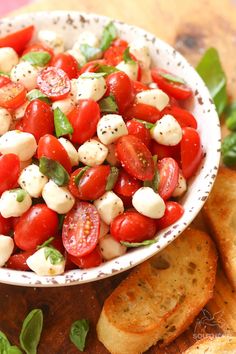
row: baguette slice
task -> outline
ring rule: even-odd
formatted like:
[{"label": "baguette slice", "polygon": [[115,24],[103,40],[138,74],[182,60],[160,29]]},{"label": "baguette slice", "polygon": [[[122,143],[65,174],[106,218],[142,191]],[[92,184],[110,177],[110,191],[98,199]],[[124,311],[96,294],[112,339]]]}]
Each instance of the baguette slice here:
[{"label": "baguette slice", "polygon": [[203,209],[203,216],[216,242],[222,261],[222,265],[229,280],[232,286],[236,289],[236,171],[221,167],[217,176],[213,189]]},{"label": "baguette slice", "polygon": [[217,337],[213,339],[203,339],[197,342],[186,351],[185,350],[184,354],[235,354],[236,352],[236,337],[224,336],[220,337]]},{"label": "baguette slice", "polygon": [[213,242],[207,234],[199,230],[188,229],[178,238],[165,249],[149,260],[134,269],[128,276],[114,291],[105,302],[97,326],[98,338],[112,354],[135,354],[142,353],[160,340],[165,344],[169,343],[185,330],[212,296],[215,279],[217,256]]}]

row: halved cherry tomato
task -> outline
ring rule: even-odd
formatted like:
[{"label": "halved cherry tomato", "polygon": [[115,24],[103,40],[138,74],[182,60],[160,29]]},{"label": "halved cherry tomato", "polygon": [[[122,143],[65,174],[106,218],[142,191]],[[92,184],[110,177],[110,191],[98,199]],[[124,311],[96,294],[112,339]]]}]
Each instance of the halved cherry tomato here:
[{"label": "halved cherry tomato", "polygon": [[187,127],[191,127],[195,129],[197,129],[197,122],[193,115],[189,112],[186,110],[176,106],[165,107],[161,112],[161,117],[162,117],[167,114],[169,114],[173,116],[178,122],[182,128]]},{"label": "halved cherry tomato", "polygon": [[11,82],[10,78],[8,76],[0,75],[0,88],[7,84]]},{"label": "halved cherry tomato", "polygon": [[51,63],[51,66],[61,69],[68,75],[69,79],[77,78],[79,74],[78,62],[77,61],[73,56],[68,53],[60,53],[56,55],[55,55]]},{"label": "halved cherry tomato", "polygon": [[34,31],[34,27],[33,25],[24,28],[20,30],[13,33],[9,34],[4,37],[0,38],[0,47],[10,47],[14,49],[18,54],[21,54],[30,40],[31,40]]},{"label": "halved cherry tomato", "polygon": [[181,157],[182,171],[185,178],[187,179],[193,176],[197,169],[198,168],[203,156],[203,154],[200,137],[198,133],[195,129],[188,127],[184,128],[183,129],[183,136],[181,142],[180,141]]},{"label": "halved cherry tomato", "polygon": [[164,200],[169,199],[172,194],[178,183],[179,172],[179,168],[177,162],[172,158],[168,157],[160,160],[158,163],[159,181],[158,192],[160,195]]},{"label": "halved cherry tomato", "polygon": [[134,178],[130,175],[124,170],[122,169],[119,174],[118,180],[117,181],[114,187],[114,192],[120,195],[127,197],[131,197],[138,189],[142,187],[142,183],[138,180]]},{"label": "halved cherry tomato", "polygon": [[161,74],[169,74],[168,72],[162,69],[152,69],[151,72],[153,81],[157,83],[158,87],[169,95],[174,97],[175,99],[180,100],[184,100],[192,96],[192,92],[191,90],[187,85],[175,82],[174,82],[163,77]]},{"label": "halved cherry tomato", "polygon": [[153,155],[157,155],[159,160],[160,159],[167,157],[171,157],[175,159],[176,161],[180,161],[180,144],[173,146],[168,146],[160,144],[153,140],[151,142],[150,150],[152,154]]},{"label": "halved cherry tomato", "polygon": [[100,265],[102,262],[102,258],[101,254],[98,249],[99,248],[95,248],[92,252],[87,255],[82,257],[78,257],[71,255],[68,252],[68,257],[70,261],[71,261],[80,268],[82,269],[95,267]]},{"label": "halved cherry tomato", "polygon": [[81,202],[77,201],[74,206],[67,214],[64,221],[62,233],[62,238],[64,246],[67,252],[73,256],[80,257],[86,256],[94,250],[98,242],[99,233],[100,229],[100,218],[97,210],[94,205],[87,202]]},{"label": "halved cherry tomato", "polygon": [[20,174],[20,161],[17,155],[13,154],[7,154],[0,156],[0,195],[5,191],[14,188],[16,184]]},{"label": "halved cherry tomato", "polygon": [[129,135],[133,135],[137,137],[149,148],[151,141],[151,137],[149,129],[146,128],[144,124],[135,120],[129,120],[126,125],[127,125],[127,127]]},{"label": "halved cherry tomato", "polygon": [[68,118],[73,127],[74,131],[72,135],[71,141],[75,143],[82,144],[87,140],[93,137],[96,132],[98,122],[100,118],[100,109],[98,103],[91,99],[84,99],[79,101],[79,104],[69,113]]},{"label": "halved cherry tomato", "polygon": [[4,218],[0,213],[0,234],[3,235],[7,235],[9,234],[11,230],[13,225],[12,218]]},{"label": "halved cherry tomato", "polygon": [[6,108],[11,109],[15,109],[17,108],[25,102],[26,96],[27,91],[24,86],[20,83],[8,82],[8,83],[1,87],[0,88],[0,106]]},{"label": "halved cherry tomato", "polygon": [[124,169],[132,176],[143,181],[148,180],[152,180],[154,173],[154,165],[151,153],[146,146],[140,139],[135,136],[131,135],[127,135],[119,138],[116,144],[116,151],[117,157],[121,163]]},{"label": "halved cherry tomato", "polygon": [[112,45],[104,52],[104,56],[103,56],[109,66],[110,65],[115,66],[119,64],[123,59],[123,54],[125,50],[128,46],[128,43],[120,40],[112,43],[114,44]]},{"label": "halved cherry tomato", "polygon": [[50,209],[44,204],[37,204],[32,206],[29,210],[20,217],[18,222],[15,227],[14,238],[15,244],[21,249],[26,251],[34,249],[39,245],[40,245],[51,237],[55,235],[57,231],[58,227],[58,218],[57,213]]},{"label": "halved cherry tomato", "polygon": [[43,70],[42,70],[37,79],[37,84],[39,88],[43,93],[49,97],[54,100],[59,100],[64,98],[67,96],[71,89],[70,80],[68,76],[62,69],[50,66]]},{"label": "halved cherry tomato", "polygon": [[24,55],[30,52],[47,52],[51,55],[51,59],[53,58],[54,54],[53,49],[49,47],[43,43],[39,42],[37,42],[35,43],[29,44],[24,51],[22,55]]},{"label": "halved cherry tomato", "polygon": [[94,60],[87,63],[81,68],[79,73],[80,75],[86,72],[96,72],[96,71],[100,64],[101,65],[106,65],[106,64],[105,60],[101,59],[97,59],[99,60]]},{"label": "halved cherry tomato", "polygon": [[75,170],[72,174],[70,179],[69,188],[72,194],[76,197],[82,200],[94,200],[99,198],[105,193],[106,189],[107,179],[110,173],[111,169],[109,165],[101,165],[92,167],[85,171],[83,175],[80,180],[78,185],[75,184],[75,178],[82,169],[82,168]]},{"label": "halved cherry tomato", "polygon": [[29,257],[36,252],[34,251],[36,250],[31,250],[27,251],[15,254],[10,257],[7,262],[6,265],[7,268],[16,270],[25,271],[30,270],[30,269],[26,262]]},{"label": "halved cherry tomato", "polygon": [[35,99],[30,102],[26,109],[24,117],[21,121],[22,125],[22,130],[29,133],[33,134],[37,142],[38,142],[40,138],[46,134],[53,134],[54,130],[54,118],[53,113],[51,107],[47,103],[42,101],[38,99]]},{"label": "halved cherry tomato", "polygon": [[115,239],[119,241],[134,242],[141,242],[148,239],[152,239],[155,235],[156,231],[156,221],[141,214],[135,211],[128,211],[118,216],[112,221],[110,229],[111,234]]},{"label": "halved cherry tomato", "polygon": [[123,114],[123,116],[125,120],[129,120],[134,118],[146,121],[151,123],[155,123],[159,118],[160,120],[160,111],[154,107],[152,106],[140,103],[133,103],[127,108]]},{"label": "halved cherry tomato", "polygon": [[134,95],[138,94],[138,93],[143,91],[148,90],[148,87],[144,84],[139,81],[132,81],[133,88],[134,92]]},{"label": "halved cherry tomato", "polygon": [[71,171],[71,163],[68,155],[66,151],[62,145],[58,140],[57,138],[52,135],[48,134],[45,135],[39,139],[38,146],[37,155],[39,160],[43,156],[54,160],[57,161],[69,172]]},{"label": "halved cherry tomato", "polygon": [[167,201],[166,203],[166,207],[164,216],[156,221],[157,226],[158,230],[164,229],[165,228],[171,225],[181,218],[184,212],[184,208],[178,203],[173,201]]},{"label": "halved cherry tomato", "polygon": [[115,72],[107,76],[106,80],[107,86],[106,96],[107,95],[113,94],[118,107],[120,113],[123,113],[128,106],[130,105],[134,98],[134,94],[133,87],[132,83],[128,75],[121,71],[117,72]]}]

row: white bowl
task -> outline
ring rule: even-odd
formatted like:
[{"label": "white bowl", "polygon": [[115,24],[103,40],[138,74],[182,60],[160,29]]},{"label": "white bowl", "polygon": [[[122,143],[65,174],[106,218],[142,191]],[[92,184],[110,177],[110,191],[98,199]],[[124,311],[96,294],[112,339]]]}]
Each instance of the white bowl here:
[{"label": "white bowl", "polygon": [[[157,242],[149,246],[132,250],[120,257],[102,264],[98,267],[89,269],[78,269],[67,271],[64,275],[54,276],[39,276],[32,272],[17,271],[4,268],[0,268],[0,282],[5,283],[24,286],[45,287],[65,286],[89,282],[111,276],[124,271],[142,262],[155,254],[172,242],[191,222],[201,209],[211,189],[218,170],[220,155],[221,137],[219,119],[207,88],[193,67],[187,62],[185,58],[169,45],[151,34],[137,27],[125,24],[119,21],[114,22],[119,31],[120,37],[129,41],[140,37],[145,40],[150,50],[153,66],[159,66],[172,72],[183,78],[194,92],[193,99],[188,102],[186,107],[193,113],[197,120],[202,143],[206,155],[195,177],[190,181],[188,190],[181,202],[185,210],[184,215],[175,224],[159,233]],[[3,19],[0,23],[0,36],[34,23],[37,30],[44,29],[50,29],[59,32],[65,40],[67,47],[71,47],[76,37],[80,31],[89,30],[99,35],[104,27],[111,19],[93,14],[61,11],[63,12],[49,12],[31,13],[16,17]]]}]

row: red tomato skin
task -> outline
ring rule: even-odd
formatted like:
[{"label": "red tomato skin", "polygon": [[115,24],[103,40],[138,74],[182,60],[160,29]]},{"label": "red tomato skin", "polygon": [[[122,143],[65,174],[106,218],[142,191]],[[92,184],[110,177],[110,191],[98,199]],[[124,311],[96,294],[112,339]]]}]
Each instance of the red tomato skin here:
[{"label": "red tomato skin", "polygon": [[167,157],[171,157],[177,161],[181,160],[180,159],[180,144],[174,146],[170,146],[162,145],[153,140],[151,141],[150,150],[152,154],[153,155],[157,155],[159,160],[160,159]]},{"label": "red tomato skin", "polygon": [[22,120],[22,127],[23,131],[33,134],[37,142],[38,142],[40,138],[46,134],[54,134],[54,118],[52,110],[50,106],[46,103],[38,99],[35,99],[30,102],[26,109],[25,114]]},{"label": "red tomato skin", "polygon": [[98,213],[94,205],[87,202],[83,202],[77,201],[74,206],[67,214],[64,221],[62,232],[62,238],[63,244],[67,252],[73,256],[80,257],[86,256],[94,250],[97,245],[100,229],[100,218]]},{"label": "red tomato skin", "polygon": [[12,228],[12,218],[4,218],[0,213],[0,234],[3,235],[7,235],[5,236],[9,235],[10,232]]},{"label": "red tomato skin", "polygon": [[80,69],[79,74],[80,75],[86,72],[96,72],[96,71],[100,64],[101,65],[105,65],[107,64],[105,60],[103,59],[97,59],[99,60],[94,60],[87,63]]},{"label": "red tomato skin", "polygon": [[110,94],[114,94],[115,100],[118,106],[119,113],[123,113],[128,106],[130,105],[134,98],[134,94],[133,87],[132,83],[129,77],[124,72],[120,71],[121,72],[116,72],[111,74],[107,76],[106,80],[107,88],[106,95],[109,96]]},{"label": "red tomato skin", "polygon": [[50,65],[58,68],[61,69],[68,75],[69,79],[77,78],[79,74],[78,62],[77,61],[73,56],[68,53],[60,53],[56,55],[55,55]]},{"label": "red tomato skin", "polygon": [[17,155],[13,154],[7,154],[0,156],[0,195],[5,191],[14,188],[16,184],[20,174],[20,161]]},{"label": "red tomato skin", "polygon": [[179,107],[175,106],[165,107],[161,112],[161,117],[162,117],[167,114],[169,114],[173,116],[178,122],[182,128],[187,127],[191,127],[195,129],[197,129],[197,122],[193,115],[189,112]]},{"label": "red tomato skin", "polygon": [[66,151],[62,145],[58,140],[57,138],[52,135],[48,134],[45,135],[39,139],[37,153],[38,159],[39,159],[44,156],[45,157],[49,158],[58,162],[69,172],[71,171],[71,163],[68,155]]},{"label": "red tomato skin", "polygon": [[138,189],[142,187],[142,183],[138,180],[134,178],[130,175],[123,169],[122,169],[119,174],[118,180],[117,181],[114,187],[114,192],[119,195],[121,195],[124,197],[131,197]]},{"label": "red tomato skin", "polygon": [[55,235],[57,231],[58,227],[58,220],[57,213],[48,208],[45,204],[37,204],[32,206],[29,210],[20,217],[18,222],[15,227],[14,237],[15,245],[22,250],[28,251],[34,249],[39,245],[40,245],[51,237]]},{"label": "red tomato skin", "polygon": [[25,102],[26,96],[27,91],[21,83],[15,83],[11,81],[1,87],[0,88],[0,106],[9,109],[15,109],[22,105]]},{"label": "red tomato skin", "polygon": [[156,221],[157,226],[158,230],[160,230],[168,227],[180,219],[184,212],[184,208],[179,203],[172,201],[167,201],[166,203],[166,207],[164,216]]},{"label": "red tomato skin", "polygon": [[183,133],[183,136],[181,142],[180,141],[181,159],[182,171],[185,178],[188,179],[194,175],[198,168],[201,161],[203,157],[203,153],[201,143],[200,137],[198,133],[195,129],[188,127],[182,129]]},{"label": "red tomato skin", "polygon": [[158,161],[158,165],[159,177],[160,180],[158,188],[158,192],[163,199],[165,200],[169,199],[177,185],[178,184],[179,168],[177,162],[172,158],[168,157],[166,158],[161,159],[163,160]]},{"label": "red tomato skin", "polygon": [[28,43],[31,39],[33,35],[34,30],[34,26],[33,25],[24,28],[20,30],[13,33],[9,34],[4,37],[0,38],[0,48],[3,47],[10,47],[14,49],[18,54],[21,54],[25,48]]},{"label": "red tomato skin", "polygon": [[128,211],[118,216],[112,221],[110,229],[111,234],[117,241],[136,242],[141,242],[148,239],[152,239],[155,235],[156,231],[156,221],[143,215],[142,215],[135,211]]},{"label": "red tomato skin", "polygon": [[37,252],[34,250],[28,250],[30,251],[20,252],[22,253],[13,254],[8,260],[6,264],[6,267],[10,269],[18,270],[22,271],[26,271],[30,270],[30,269],[26,262],[29,257],[34,253]]},{"label": "red tomato skin", "polygon": [[128,46],[128,43],[122,40],[116,40],[118,41],[114,41],[112,45],[105,51],[103,56],[106,61],[108,65],[115,66],[119,64],[123,59],[123,54],[125,50]]},{"label": "red tomato skin", "polygon": [[97,125],[100,118],[100,109],[98,103],[91,99],[84,99],[79,101],[79,104],[69,113],[68,118],[73,127],[74,131],[72,135],[71,141],[74,143],[83,144],[87,140],[91,138],[95,135],[97,129]]},{"label": "red tomato skin", "polygon": [[138,94],[138,93],[143,91],[148,90],[148,87],[144,84],[139,81],[132,81],[133,88],[134,92],[134,95]]},{"label": "red tomato skin", "polygon": [[71,261],[80,268],[83,269],[85,269],[99,266],[102,262],[102,258],[101,254],[97,248],[95,248],[92,252],[87,255],[82,257],[78,257],[71,255],[68,252],[68,257],[70,261]]},{"label": "red tomato skin", "polygon": [[10,78],[8,76],[0,75],[0,88],[7,84],[11,82]]},{"label": "red tomato skin", "polygon": [[146,128],[144,124],[135,120],[129,120],[126,125],[128,130],[129,135],[133,135],[140,139],[148,148],[150,147],[151,139],[151,137],[149,129]]},{"label": "red tomato skin", "polygon": [[126,121],[134,118],[146,121],[152,123],[156,123],[156,121],[160,119],[160,111],[156,109],[156,108],[149,105],[144,104],[140,103],[132,103],[125,111],[123,115],[123,116]]}]

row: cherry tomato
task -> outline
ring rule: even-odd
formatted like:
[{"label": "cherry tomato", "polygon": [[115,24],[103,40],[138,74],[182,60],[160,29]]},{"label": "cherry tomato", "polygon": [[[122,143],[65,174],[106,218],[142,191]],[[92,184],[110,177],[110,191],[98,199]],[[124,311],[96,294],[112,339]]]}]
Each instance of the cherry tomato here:
[{"label": "cherry tomato", "polygon": [[86,72],[96,72],[96,71],[100,64],[101,65],[106,65],[106,64],[105,60],[101,59],[97,59],[99,60],[94,60],[87,63],[81,68],[79,73],[80,75]]},{"label": "cherry tomato", "polygon": [[195,129],[188,127],[184,128],[183,129],[183,135],[182,139],[180,143],[181,157],[181,161],[183,174],[186,179],[190,178],[196,172],[197,168],[198,168],[203,156],[203,153],[201,145],[200,137],[198,133]]},{"label": "cherry tomato", "polygon": [[119,41],[112,45],[104,52],[104,56],[103,56],[109,66],[110,65],[115,66],[119,64],[123,59],[123,54],[125,50],[128,46],[128,43],[123,42]]},{"label": "cherry tomato", "polygon": [[170,74],[166,71],[161,69],[152,69],[151,72],[153,81],[157,83],[158,87],[169,95],[174,97],[175,99],[180,100],[184,100],[192,96],[192,92],[190,88],[186,85],[181,83],[174,82],[163,77],[161,74]]},{"label": "cherry tomato", "polygon": [[8,76],[0,75],[0,88],[7,84],[11,82],[10,78]]},{"label": "cherry tomato", "polygon": [[161,112],[161,117],[162,117],[167,114],[169,114],[173,116],[178,122],[182,128],[187,127],[191,127],[195,129],[197,129],[197,122],[193,115],[189,112],[179,107],[173,106],[169,107],[167,107],[163,110]]},{"label": "cherry tomato", "polygon": [[41,244],[56,234],[58,227],[58,218],[57,213],[48,208],[45,204],[37,204],[32,206],[29,210],[20,217],[18,222],[15,227],[14,238],[15,244],[21,249],[26,251],[34,249]]},{"label": "cherry tomato", "polygon": [[165,228],[171,225],[181,218],[182,214],[183,216],[184,211],[183,207],[178,203],[173,201],[167,201],[166,203],[166,207],[164,216],[156,221],[158,230],[164,229]]},{"label": "cherry tomato", "polygon": [[128,43],[127,41],[120,38],[115,39],[112,43],[112,46],[120,47],[124,47],[126,49],[128,47]]},{"label": "cherry tomato", "polygon": [[49,47],[43,43],[39,42],[37,42],[35,43],[29,44],[24,51],[22,55],[24,55],[30,52],[47,52],[51,55],[51,59],[53,58],[54,54],[53,49]]},{"label": "cherry tomato", "polygon": [[131,208],[133,207],[132,202],[132,196],[129,196],[129,197],[116,193],[118,196],[123,202],[125,208],[128,209],[126,208]]},{"label": "cherry tomato", "polygon": [[6,108],[11,109],[15,109],[17,108],[25,102],[26,96],[27,91],[21,83],[8,82],[8,83],[1,87],[0,88],[0,106]]},{"label": "cherry tomato", "polygon": [[124,169],[132,176],[143,181],[148,180],[152,180],[154,173],[154,165],[151,153],[146,146],[140,139],[135,136],[131,135],[127,135],[119,138],[116,144],[116,151],[117,157],[121,163]]},{"label": "cherry tomato", "polygon": [[29,257],[34,253],[35,253],[35,250],[31,250],[27,251],[15,254],[10,257],[7,262],[6,265],[7,268],[16,270],[25,271],[30,270],[30,269],[26,262]]},{"label": "cherry tomato", "polygon": [[164,200],[169,199],[172,194],[178,183],[179,172],[179,168],[177,162],[172,158],[168,157],[160,160],[158,163],[159,181],[158,192],[160,195]]},{"label": "cherry tomato", "polygon": [[178,101],[178,100],[173,97],[170,96],[169,99],[169,106],[174,107],[180,107],[180,105]]},{"label": "cherry tomato", "polygon": [[52,135],[48,134],[45,135],[39,139],[38,146],[37,155],[39,160],[43,156],[54,160],[57,161],[69,172],[71,171],[71,163],[68,155],[66,151],[62,145],[58,140],[57,138]]},{"label": "cherry tomato", "polygon": [[53,59],[51,63],[51,66],[61,69],[68,75],[69,79],[77,78],[79,74],[78,62],[77,61],[73,56],[68,53],[58,53]]},{"label": "cherry tomato", "polygon": [[100,109],[98,103],[91,99],[84,99],[79,101],[79,104],[69,113],[68,118],[73,127],[74,131],[72,135],[71,141],[75,143],[82,144],[87,140],[91,138],[95,135],[97,129],[97,125],[100,118]]},{"label": "cherry tomato", "polygon": [[70,261],[71,261],[80,268],[83,269],[85,269],[99,266],[102,262],[102,258],[101,254],[97,248],[95,248],[92,252],[85,256],[81,257],[70,255],[68,252],[68,257]]},{"label": "cherry tomato", "polygon": [[13,154],[7,154],[0,156],[0,195],[5,191],[14,188],[16,184],[20,174],[20,161],[17,155]]},{"label": "cherry tomato", "polygon": [[38,99],[35,99],[30,102],[26,109],[25,114],[22,120],[22,130],[29,133],[33,134],[37,142],[38,142],[40,138],[46,134],[54,134],[54,118],[52,110],[50,106],[46,103]]},{"label": "cherry tomato", "polygon": [[141,242],[148,239],[152,239],[155,235],[156,231],[156,221],[143,215],[142,215],[135,211],[128,211],[118,216],[112,221],[110,229],[111,234],[115,239],[119,241],[134,242]]},{"label": "cherry tomato", "polygon": [[160,120],[160,111],[155,108],[155,107],[148,105],[140,103],[134,103],[128,107],[125,111],[123,115],[125,120],[129,120],[134,118],[146,121],[151,123],[155,123],[159,118]]},{"label": "cherry tomato", "polygon": [[68,76],[62,69],[50,66],[45,69],[41,71],[39,75],[38,74],[37,83],[39,88],[43,93],[49,97],[54,100],[59,100],[64,98],[67,96],[71,89],[70,80]]},{"label": "cherry tomato", "polygon": [[129,135],[133,135],[137,137],[148,147],[150,146],[151,141],[151,137],[149,129],[146,128],[144,124],[135,120],[129,120],[127,123],[127,127]]},{"label": "cherry tomato", "polygon": [[13,33],[9,34],[4,37],[0,38],[0,47],[10,47],[14,49],[18,54],[21,54],[30,40],[31,40],[34,30],[34,26],[29,26]]},{"label": "cherry tomato", "polygon": [[13,222],[12,223],[12,218],[4,218],[0,213],[0,234],[3,235],[7,235],[5,236],[9,235],[10,231],[11,231]]},{"label": "cherry tomato", "polygon": [[130,175],[124,170],[122,169],[119,174],[118,180],[117,181],[114,187],[114,192],[120,195],[127,197],[131,197],[138,189],[142,187],[142,183],[138,180],[134,178]]},{"label": "cherry tomato", "polygon": [[75,170],[72,174],[70,179],[69,188],[72,194],[76,197],[82,200],[94,200],[99,198],[105,193],[106,189],[107,179],[109,175],[111,170],[109,165],[100,165],[92,167],[85,171],[79,182],[78,187],[75,183],[75,178],[82,169],[82,168]]},{"label": "cherry tomato", "polygon": [[113,94],[118,107],[120,113],[123,113],[128,106],[130,105],[134,98],[134,94],[133,87],[132,83],[128,75],[121,71],[108,75],[106,79],[107,87],[106,95],[108,95]]},{"label": "cherry tomato", "polygon": [[97,210],[94,205],[87,202],[81,202],[77,201],[74,206],[67,214],[64,221],[62,233],[62,238],[64,246],[67,252],[73,256],[80,257],[86,256],[94,250],[98,242],[99,233],[100,229],[100,218]]},{"label": "cherry tomato", "polygon": [[165,157],[171,157],[178,161],[180,160],[180,144],[174,146],[170,146],[162,145],[153,140],[151,142],[150,150],[152,154],[153,155],[157,155],[159,160]]},{"label": "cherry tomato", "polygon": [[134,92],[134,95],[138,94],[138,93],[143,91],[148,90],[148,87],[144,84],[139,81],[132,81],[133,88]]}]

